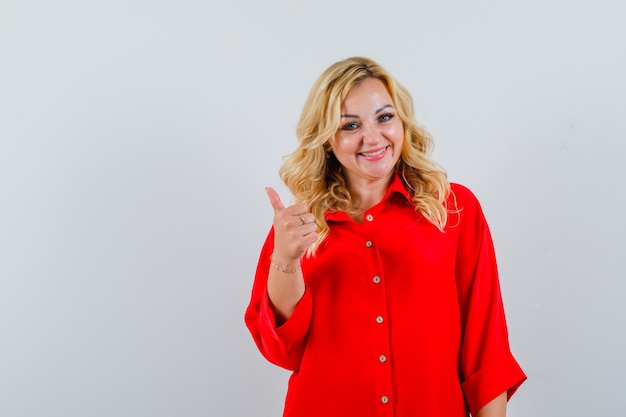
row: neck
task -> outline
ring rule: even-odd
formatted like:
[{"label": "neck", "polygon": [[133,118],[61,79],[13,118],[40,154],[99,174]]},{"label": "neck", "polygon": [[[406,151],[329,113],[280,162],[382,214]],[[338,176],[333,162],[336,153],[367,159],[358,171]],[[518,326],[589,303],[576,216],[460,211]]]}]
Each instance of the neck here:
[{"label": "neck", "polygon": [[371,181],[366,180],[364,181],[350,182],[347,184],[352,198],[354,208],[363,211],[368,209],[379,203],[385,195],[393,177],[393,175],[388,178]]}]

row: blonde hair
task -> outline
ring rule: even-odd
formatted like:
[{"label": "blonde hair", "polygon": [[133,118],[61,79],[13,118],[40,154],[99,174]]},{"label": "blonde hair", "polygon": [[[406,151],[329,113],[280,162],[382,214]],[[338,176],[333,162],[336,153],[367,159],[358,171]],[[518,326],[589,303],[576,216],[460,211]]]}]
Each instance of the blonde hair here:
[{"label": "blonde hair", "polygon": [[400,158],[396,165],[395,170],[412,197],[415,209],[440,230],[444,229],[447,219],[446,199],[450,191],[446,173],[429,158],[434,144],[431,135],[415,121],[413,101],[409,92],[382,67],[373,60],[362,57],[353,57],[335,63],[323,72],[314,84],[304,105],[297,128],[298,148],[286,157],[279,174],[293,195],[296,202],[305,204],[314,215],[318,230],[318,240],[308,251],[313,254],[329,233],[329,227],[325,220],[327,210],[346,211],[354,207],[339,163],[330,150],[330,142],[339,128],[341,107],[351,88],[368,78],[378,79],[385,85],[392,99],[404,128],[404,140]]}]

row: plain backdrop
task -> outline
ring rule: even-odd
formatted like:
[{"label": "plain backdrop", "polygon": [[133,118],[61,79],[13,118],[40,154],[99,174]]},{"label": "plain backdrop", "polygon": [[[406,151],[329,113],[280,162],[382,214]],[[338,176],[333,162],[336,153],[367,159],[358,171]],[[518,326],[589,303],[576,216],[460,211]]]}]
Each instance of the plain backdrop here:
[{"label": "plain backdrop", "polygon": [[50,1],[0,0],[0,417],[280,416],[289,373],[264,362],[243,323],[258,254],[273,217],[263,187],[275,186],[287,202],[291,197],[276,174],[284,156],[295,148],[295,127],[304,100],[317,76],[332,62],[357,54],[377,59],[409,89],[415,98],[417,118],[436,140],[435,160],[447,170],[451,180],[469,186],[481,200],[496,243],[512,350],[530,378],[510,401],[509,416],[626,416],[623,398],[626,342],[625,192],[626,164],[626,6],[622,0],[437,1],[303,0]]}]

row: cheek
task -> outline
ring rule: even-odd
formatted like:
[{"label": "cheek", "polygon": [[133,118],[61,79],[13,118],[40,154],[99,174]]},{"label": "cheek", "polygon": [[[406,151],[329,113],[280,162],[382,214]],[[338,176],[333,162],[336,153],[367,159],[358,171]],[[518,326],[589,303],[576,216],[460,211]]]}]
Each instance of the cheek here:
[{"label": "cheek", "polygon": [[348,137],[338,135],[335,139],[334,143],[332,144],[332,148],[336,153],[339,152],[347,152],[351,151],[354,146],[353,141]]},{"label": "cheek", "polygon": [[403,122],[399,121],[398,124],[396,131],[397,129],[398,140],[403,141],[404,141],[405,134]]},{"label": "cheek", "polygon": [[394,141],[394,142],[398,142],[403,140],[404,136],[404,131],[403,126],[401,122],[397,122],[399,123],[395,123],[388,128],[387,133],[388,137]]}]

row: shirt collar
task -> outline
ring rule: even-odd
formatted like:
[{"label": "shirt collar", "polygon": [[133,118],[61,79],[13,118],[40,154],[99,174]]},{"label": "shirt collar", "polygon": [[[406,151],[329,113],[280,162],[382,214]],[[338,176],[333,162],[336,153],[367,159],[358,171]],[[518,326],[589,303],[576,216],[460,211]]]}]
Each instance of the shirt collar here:
[{"label": "shirt collar", "polygon": [[[393,179],[381,201],[377,205],[377,206],[390,199],[393,194],[397,194],[405,199],[408,203],[412,204],[412,201],[410,193],[404,185],[400,177],[397,173],[394,173]],[[344,211],[334,211],[328,210],[325,215],[325,220],[337,221],[350,219]]]}]

